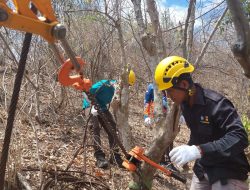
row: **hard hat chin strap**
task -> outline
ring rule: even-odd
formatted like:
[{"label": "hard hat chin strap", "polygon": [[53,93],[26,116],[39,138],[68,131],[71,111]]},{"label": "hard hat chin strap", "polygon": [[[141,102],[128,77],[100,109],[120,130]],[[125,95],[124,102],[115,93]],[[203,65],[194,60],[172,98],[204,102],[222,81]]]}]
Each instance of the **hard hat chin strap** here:
[{"label": "hard hat chin strap", "polygon": [[177,86],[173,86],[172,88],[177,89],[183,91],[185,91],[186,92],[188,96],[193,96],[194,94],[194,90],[192,89],[193,85],[190,85],[188,89]]},{"label": "hard hat chin strap", "polygon": [[183,91],[187,94],[187,99],[183,102],[186,102],[188,105],[190,103],[191,97],[195,94],[195,90],[191,87],[193,87],[193,85],[190,85],[190,87],[188,89],[176,86],[173,86],[174,89],[177,89]]},{"label": "hard hat chin strap", "polygon": [[185,91],[186,92],[188,96],[193,96],[194,95],[194,91],[192,87],[193,87],[193,84],[190,84],[188,88],[184,88],[174,85],[173,88],[179,90]]},{"label": "hard hat chin strap", "polygon": [[[174,77],[171,82],[172,82],[173,86],[173,88],[180,90],[185,91],[189,97],[194,95],[194,91],[192,87],[193,87],[194,84],[192,79],[189,73],[185,73],[183,74],[178,77]],[[189,85],[189,87],[187,89],[182,87],[179,87],[178,84],[183,80],[184,80],[188,81]]]}]

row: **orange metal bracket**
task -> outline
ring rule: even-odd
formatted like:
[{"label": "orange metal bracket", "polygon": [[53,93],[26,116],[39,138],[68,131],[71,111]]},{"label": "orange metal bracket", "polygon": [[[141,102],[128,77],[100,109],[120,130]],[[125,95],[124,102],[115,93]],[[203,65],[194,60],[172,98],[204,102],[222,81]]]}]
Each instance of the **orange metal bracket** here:
[{"label": "orange metal bracket", "polygon": [[[160,170],[166,174],[167,176],[171,176],[172,172],[163,167],[156,163],[151,160],[144,155],[144,149],[140,147],[136,146],[136,147],[132,149],[129,153],[130,155],[140,161],[144,161],[154,167]],[[123,163],[123,166],[126,168],[130,171],[134,171],[136,170],[136,166],[132,163],[127,160],[126,159]]]},{"label": "orange metal bracket", "polygon": [[30,3],[33,3],[37,9],[49,22],[53,22],[57,21],[56,17],[55,17],[53,9],[51,5],[51,1],[49,0],[14,0],[14,3],[17,9],[17,12],[22,15],[32,18],[37,19],[37,16],[31,11],[29,7]]},{"label": "orange metal bracket", "polygon": [[[65,61],[60,70],[58,75],[58,79],[61,84],[65,86],[73,86],[75,89],[85,91],[89,91],[90,87],[91,89],[92,84],[90,80],[82,77],[82,75],[75,75],[71,76],[70,74],[73,70],[73,65],[70,59],[69,59]],[[80,65],[81,69],[82,69],[85,64],[85,63],[80,57],[76,57],[77,60]]]},{"label": "orange metal bracket", "polygon": [[[65,37],[66,33],[66,28],[62,25],[59,24],[54,14],[53,9],[51,5],[51,0],[14,0],[15,10],[7,6],[6,0],[0,0],[0,26],[5,26],[13,29],[27,32],[37,34],[41,36],[51,44],[56,55],[57,53],[57,49],[55,44],[56,38],[61,42],[64,49],[70,59],[65,62],[62,67],[59,73],[59,80],[63,86],[72,86],[79,90],[86,90],[88,91],[91,86],[91,81],[82,77],[81,75],[70,76],[70,72],[73,70],[73,66],[78,73],[84,65],[84,61],[78,57],[77,59],[74,53],[70,47]],[[42,19],[32,12],[31,7],[31,2],[35,7],[41,16],[42,14]],[[62,63],[63,59],[59,61]]]},{"label": "orange metal bracket", "polygon": [[[4,21],[2,18],[0,21],[0,26],[5,26],[13,29],[37,34],[41,36],[46,40],[51,43],[55,42],[55,38],[53,35],[53,27],[57,25],[58,23],[53,11],[50,0],[14,0],[14,3],[16,7],[17,12],[16,12],[7,6],[5,0],[0,0],[0,7],[1,11],[4,11],[6,15]],[[42,15],[45,19],[44,20],[40,19],[34,14],[30,8],[30,3],[33,3],[37,9]]]},{"label": "orange metal bracket", "polygon": [[182,176],[178,174],[175,172],[169,170],[154,162],[148,158],[144,155],[144,149],[140,147],[136,146],[136,147],[132,149],[129,153],[130,156],[129,160],[125,160],[122,165],[127,169],[130,171],[135,172],[137,168],[137,163],[139,163],[142,161],[144,161],[157,169],[161,170],[162,172],[168,176],[174,177],[176,179],[184,183],[186,183],[186,179]]}]

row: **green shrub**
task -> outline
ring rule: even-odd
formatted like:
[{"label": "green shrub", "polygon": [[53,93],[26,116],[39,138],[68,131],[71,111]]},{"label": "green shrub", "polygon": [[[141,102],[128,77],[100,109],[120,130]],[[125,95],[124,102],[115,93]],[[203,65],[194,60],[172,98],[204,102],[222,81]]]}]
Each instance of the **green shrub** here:
[{"label": "green shrub", "polygon": [[242,118],[242,122],[245,129],[248,135],[248,140],[250,143],[250,119],[245,115],[243,115]]}]

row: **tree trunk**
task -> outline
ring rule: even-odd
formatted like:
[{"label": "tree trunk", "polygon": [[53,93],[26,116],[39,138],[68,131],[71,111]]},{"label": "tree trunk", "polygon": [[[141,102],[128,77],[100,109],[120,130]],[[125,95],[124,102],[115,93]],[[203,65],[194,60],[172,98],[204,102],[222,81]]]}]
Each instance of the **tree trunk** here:
[{"label": "tree trunk", "polygon": [[[162,107],[162,93],[158,91],[157,87],[154,81],[154,112],[155,124],[157,129],[154,138],[153,142],[146,154],[150,158],[155,162],[159,163],[161,157],[165,152],[166,148],[171,144],[178,133],[176,129],[179,123],[175,121],[179,116],[179,107],[173,106],[168,115],[167,118],[163,118]],[[155,74],[154,73],[156,66],[159,62],[166,54],[166,50],[164,42],[160,25],[158,11],[154,0],[146,0],[147,8],[148,12],[153,26],[154,32],[153,34],[145,33],[145,28],[141,12],[141,7],[140,0],[131,0],[134,6],[137,22],[140,31],[144,31],[144,33],[140,34],[142,46],[143,45],[149,55],[149,61],[151,73]],[[129,189],[151,189],[152,185],[153,177],[156,169],[146,164],[143,164],[141,168],[141,173],[142,179],[134,175],[134,181],[130,185]],[[154,78],[154,76],[151,77]]]},{"label": "tree trunk", "polygon": [[246,77],[250,78],[250,31],[249,24],[243,9],[242,2],[239,0],[227,0],[228,7],[231,13],[233,22],[236,32],[237,36],[237,40],[235,44],[233,45],[231,49],[236,59],[240,64],[243,69],[246,76]]},{"label": "tree trunk", "polygon": [[192,56],[192,52],[193,40],[193,33],[195,21],[195,12],[196,4],[196,0],[191,0],[190,3],[190,7],[191,5],[190,10],[191,8],[190,18],[188,20],[189,22],[187,30],[187,34],[186,47],[187,53],[185,58],[187,58],[187,60],[190,60]]},{"label": "tree trunk", "polygon": [[[162,120],[158,122],[156,127],[157,127],[155,136],[154,141],[153,141],[151,146],[145,155],[149,157],[152,160],[158,163],[159,163],[161,158],[164,153],[165,149],[172,143],[174,138],[175,138],[179,131],[179,127],[178,122],[179,124],[180,111],[179,106],[178,106],[174,104],[170,112],[167,116],[165,120]],[[135,177],[134,182],[134,183],[130,189],[143,189],[143,190],[152,188],[152,183],[154,174],[156,170],[156,168],[152,167],[149,165],[144,163],[142,166],[141,171],[142,178],[140,180],[138,176]],[[136,186],[135,184],[136,181]]]},{"label": "tree trunk", "polygon": [[193,19],[190,17],[194,17],[195,13],[195,4],[196,0],[190,0],[190,1],[187,14],[183,36],[183,45],[182,43],[183,51],[183,57],[187,59],[188,58],[188,54],[189,50],[191,47],[191,45],[193,37],[193,30],[194,22],[193,20],[190,24],[189,21]]},{"label": "tree trunk", "polygon": [[139,27],[139,35],[141,36],[145,33],[146,29],[146,27],[143,19],[141,7],[141,0],[131,0],[134,5],[134,9],[137,23]]},{"label": "tree trunk", "polygon": [[129,110],[128,112],[129,104],[129,86],[128,81],[129,71],[127,67],[127,62],[125,50],[124,39],[122,31],[121,22],[121,18],[120,13],[121,15],[120,9],[120,5],[121,7],[119,0],[117,0],[116,3],[116,12],[118,19],[115,24],[118,34],[118,39],[121,49],[122,56],[121,56],[123,68],[123,72],[121,77],[120,86],[120,102],[117,111],[116,116],[117,114],[117,126],[120,132],[121,132],[122,142],[124,146],[127,151],[131,150],[133,148],[132,137],[131,127],[128,122]]},{"label": "tree trunk", "polygon": [[[156,35],[157,44],[156,42],[157,50],[157,58],[159,59],[161,59],[157,61],[159,61],[166,55],[166,48],[164,42],[161,28],[159,20],[159,14],[157,9],[155,0],[148,0],[146,1],[147,5],[147,11],[150,17],[151,22],[153,26],[154,32],[155,37]],[[155,63],[156,64],[159,62]]]}]

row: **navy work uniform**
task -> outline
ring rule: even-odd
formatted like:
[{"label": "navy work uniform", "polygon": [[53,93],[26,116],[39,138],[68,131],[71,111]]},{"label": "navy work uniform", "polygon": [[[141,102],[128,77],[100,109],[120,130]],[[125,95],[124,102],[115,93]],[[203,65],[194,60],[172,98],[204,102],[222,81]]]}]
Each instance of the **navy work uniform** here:
[{"label": "navy work uniform", "polygon": [[227,180],[234,179],[244,181],[247,179],[247,175],[250,170],[250,167],[245,154],[244,150],[248,145],[248,139],[239,116],[236,111],[232,103],[226,98],[218,93],[208,89],[204,89],[198,84],[194,84],[196,87],[195,101],[191,108],[186,102],[181,105],[183,115],[187,124],[191,131],[190,138],[188,145],[199,145],[202,153],[201,159],[196,160],[193,170],[196,175],[200,180],[204,179],[204,174],[207,175],[209,183],[212,184],[220,180],[222,185],[227,183]]}]

